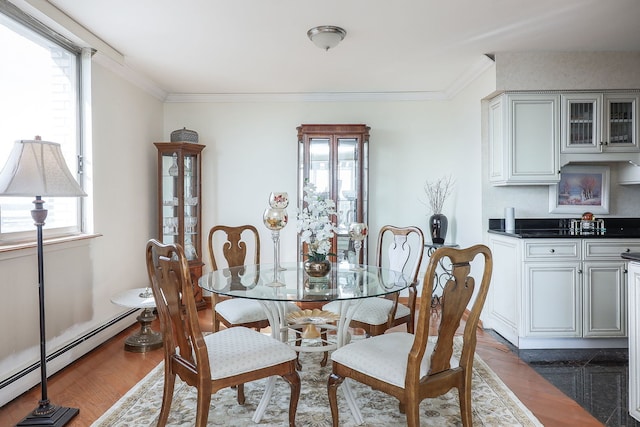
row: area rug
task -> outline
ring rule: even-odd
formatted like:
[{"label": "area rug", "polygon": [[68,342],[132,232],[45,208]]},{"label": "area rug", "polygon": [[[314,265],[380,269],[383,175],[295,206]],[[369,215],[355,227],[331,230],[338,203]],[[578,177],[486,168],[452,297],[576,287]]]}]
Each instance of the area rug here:
[{"label": "area rug", "polygon": [[[472,395],[473,426],[543,426],[532,413],[527,409],[476,353],[474,364]],[[156,425],[162,400],[163,368],[161,363],[144,378],[94,423],[91,427],[143,427]],[[301,393],[296,418],[296,426],[324,427],[332,425],[326,387],[331,363],[322,369],[319,363],[322,353],[302,353],[300,358],[303,368],[299,373],[301,378]],[[229,389],[222,390],[212,396],[208,421],[208,426],[257,426],[251,419],[264,390],[264,380],[245,384],[246,403],[242,406],[237,404],[235,390]],[[358,383],[351,382],[353,391],[364,419],[364,426],[406,426],[406,417],[398,411],[397,399]],[[461,426],[457,393],[453,390],[440,398],[426,399],[420,404],[421,426]],[[195,388],[189,386],[177,379],[175,392],[167,425],[173,427],[194,426],[196,395]],[[288,422],[288,405],[290,390],[287,383],[279,377],[270,404],[259,425],[264,426],[286,426]],[[339,388],[340,426],[355,426],[354,421]],[[456,351],[460,351],[458,344]]]}]

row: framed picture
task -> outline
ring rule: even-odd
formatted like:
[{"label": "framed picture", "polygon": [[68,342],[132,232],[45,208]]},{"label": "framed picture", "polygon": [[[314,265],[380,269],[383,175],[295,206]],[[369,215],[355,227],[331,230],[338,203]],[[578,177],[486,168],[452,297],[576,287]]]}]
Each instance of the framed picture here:
[{"label": "framed picture", "polygon": [[608,166],[577,166],[568,165],[561,168],[561,178],[559,183],[549,187],[549,213],[568,213],[581,214],[585,212],[591,212],[595,214],[609,214],[609,178],[610,172]]}]

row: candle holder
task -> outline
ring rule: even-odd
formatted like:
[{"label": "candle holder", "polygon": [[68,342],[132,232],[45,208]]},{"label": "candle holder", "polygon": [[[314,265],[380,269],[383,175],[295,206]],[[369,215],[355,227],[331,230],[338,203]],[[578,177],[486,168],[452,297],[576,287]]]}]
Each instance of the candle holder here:
[{"label": "candle holder", "polygon": [[354,244],[355,254],[355,266],[350,269],[353,271],[361,271],[365,270],[360,266],[360,253],[362,246],[362,242],[368,233],[368,226],[364,223],[359,223],[351,223],[349,227],[349,237],[353,240]]},{"label": "candle holder", "polygon": [[269,207],[264,211],[263,218],[263,222],[268,229],[272,231],[272,237],[274,244],[274,277],[272,282],[267,285],[277,287],[284,286],[284,283],[279,282],[278,277],[278,273],[280,270],[279,263],[280,265],[280,257],[279,242],[280,230],[285,227],[288,221],[288,216],[286,210],[277,208]]},{"label": "candle holder", "polygon": [[[288,206],[289,202],[288,193],[286,192],[271,192],[269,198],[269,206],[272,208],[285,210]],[[282,267],[280,263],[280,256],[279,238],[277,244],[278,245],[277,250],[278,255],[276,263],[276,267],[278,271],[283,271],[287,268]]]}]

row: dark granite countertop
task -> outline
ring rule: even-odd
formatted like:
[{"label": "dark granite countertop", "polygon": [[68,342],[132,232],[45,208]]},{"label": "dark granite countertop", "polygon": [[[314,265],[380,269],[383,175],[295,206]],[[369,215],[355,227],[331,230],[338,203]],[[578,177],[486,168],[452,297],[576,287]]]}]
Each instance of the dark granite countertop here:
[{"label": "dark granite countertop", "polygon": [[600,238],[640,238],[640,218],[602,218],[604,222],[604,228],[587,231],[582,231],[571,229],[571,218],[556,219],[544,218],[534,219],[516,219],[514,231],[506,232],[504,226],[504,219],[490,219],[488,232],[518,238],[585,238],[589,239]]}]

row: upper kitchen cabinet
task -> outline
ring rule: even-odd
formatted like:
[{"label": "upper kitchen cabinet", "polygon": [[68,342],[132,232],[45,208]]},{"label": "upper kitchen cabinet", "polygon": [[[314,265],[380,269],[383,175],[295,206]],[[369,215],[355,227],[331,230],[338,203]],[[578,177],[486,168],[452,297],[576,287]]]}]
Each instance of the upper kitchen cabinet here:
[{"label": "upper kitchen cabinet", "polygon": [[489,164],[490,182],[494,185],[547,185],[559,182],[560,104],[560,95],[552,93],[504,93],[490,101],[488,114]]},{"label": "upper kitchen cabinet", "polygon": [[[614,153],[628,153],[640,151],[638,140],[638,123],[637,116],[638,94],[628,93],[570,93],[562,95],[562,153],[581,153],[585,154]],[[568,161],[572,160],[571,156],[567,156]],[[595,160],[608,160],[596,158]]]},{"label": "upper kitchen cabinet", "polygon": [[[337,215],[334,221],[338,230],[332,242],[331,252],[352,262],[355,254],[348,232],[349,225],[354,222],[367,223],[368,189],[368,155],[369,127],[363,124],[343,124],[339,125],[323,124],[303,124],[297,128],[299,147],[299,173],[298,206],[301,210],[303,203],[303,188],[306,181],[313,183],[319,193],[324,193],[335,202]],[[358,263],[366,263],[367,239],[365,238]]]}]

